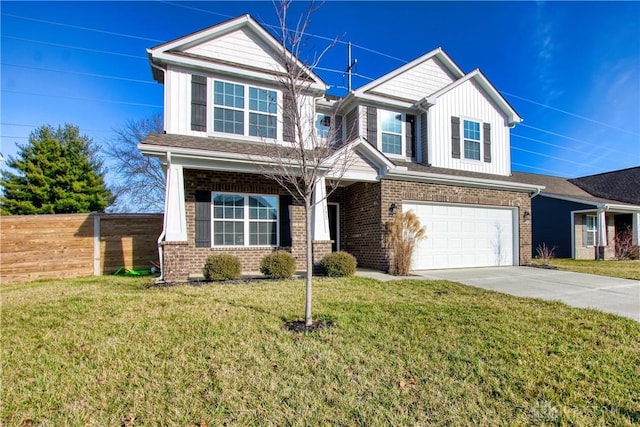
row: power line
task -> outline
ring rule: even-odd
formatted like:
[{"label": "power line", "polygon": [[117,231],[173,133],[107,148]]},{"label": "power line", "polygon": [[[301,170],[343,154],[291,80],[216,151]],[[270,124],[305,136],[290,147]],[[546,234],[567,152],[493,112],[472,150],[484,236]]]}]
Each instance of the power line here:
[{"label": "power line", "polygon": [[76,97],[59,95],[54,95],[37,93],[22,91],[18,91],[2,89],[1,91],[6,93],[10,93],[26,95],[58,98],[76,100],[86,101],[93,102],[103,102],[121,104],[127,105],[147,107],[158,108],[163,108],[163,105],[158,105],[141,103],[137,103],[122,101],[91,98]]},{"label": "power line", "polygon": [[537,105],[559,112],[566,114],[570,116],[584,120],[596,124],[603,126],[626,133],[636,136],[640,136],[640,134],[638,133],[621,128],[577,114],[545,104],[532,100],[502,91],[501,92],[502,94],[531,103]]},{"label": "power line", "polygon": [[584,163],[574,161],[565,159],[559,157],[553,156],[546,154],[533,151],[524,149],[517,147],[511,146],[511,149],[528,153],[557,160],[569,163],[576,164],[576,165],[589,167],[593,169],[600,169],[591,165]]},{"label": "power line", "polygon": [[627,154],[626,152],[614,149],[606,146],[602,146],[602,144],[596,144],[579,139],[547,130],[521,123],[517,126],[521,126],[541,132],[560,137],[577,142],[595,147],[596,148],[603,149],[615,152],[622,154]]},{"label": "power line", "polygon": [[155,39],[138,36],[119,33],[109,31],[86,27],[79,26],[57,22],[39,19],[17,15],[6,13],[2,13],[2,15],[25,20],[59,26],[71,28],[100,33],[122,37],[130,38],[147,41],[155,42],[159,43],[164,41]]},{"label": "power line", "polygon": [[115,52],[110,51],[106,51],[94,49],[55,43],[37,40],[21,38],[17,37],[9,36],[3,34],[1,37],[4,38],[21,41],[52,46],[65,48],[92,52],[104,54],[114,55],[132,58],[137,59],[141,59],[146,61],[149,59],[145,56],[139,55],[134,55]]},{"label": "power line", "polygon": [[530,169],[538,170],[548,172],[561,176],[563,175],[563,173],[553,170],[537,167],[526,165],[520,163],[514,162],[512,162],[512,166],[520,166],[525,168]]},{"label": "power line", "polygon": [[2,65],[21,68],[41,71],[62,73],[87,76],[94,77],[117,80],[133,82],[138,83],[150,84],[155,85],[155,81],[134,79],[122,77],[104,75],[98,74],[79,72],[67,70],[60,70],[28,66],[13,64],[4,63],[0,63]]},{"label": "power line", "polygon": [[[1,122],[0,125],[14,127],[21,127],[38,128],[42,125],[28,124],[13,123],[7,122]],[[110,133],[114,131],[112,130],[96,129],[83,129],[83,131],[100,132]]]}]

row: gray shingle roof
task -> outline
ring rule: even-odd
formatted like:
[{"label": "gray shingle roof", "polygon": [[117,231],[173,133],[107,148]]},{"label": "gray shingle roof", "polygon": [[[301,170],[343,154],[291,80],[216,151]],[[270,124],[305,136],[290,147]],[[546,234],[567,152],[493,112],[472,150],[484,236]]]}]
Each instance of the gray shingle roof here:
[{"label": "gray shingle roof", "polygon": [[577,178],[568,180],[572,183],[594,196],[640,205],[640,166],[630,168]]}]

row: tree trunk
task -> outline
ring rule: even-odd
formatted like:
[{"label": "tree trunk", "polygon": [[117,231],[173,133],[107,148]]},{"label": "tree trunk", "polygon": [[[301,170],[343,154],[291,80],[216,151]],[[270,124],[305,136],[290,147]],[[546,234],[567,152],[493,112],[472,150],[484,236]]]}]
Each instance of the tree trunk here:
[{"label": "tree trunk", "polygon": [[305,311],[305,326],[312,326],[312,287],[313,265],[312,229],[311,222],[312,216],[311,205],[311,201],[308,196],[305,200],[305,216],[306,228],[305,232],[306,236],[306,288]]}]

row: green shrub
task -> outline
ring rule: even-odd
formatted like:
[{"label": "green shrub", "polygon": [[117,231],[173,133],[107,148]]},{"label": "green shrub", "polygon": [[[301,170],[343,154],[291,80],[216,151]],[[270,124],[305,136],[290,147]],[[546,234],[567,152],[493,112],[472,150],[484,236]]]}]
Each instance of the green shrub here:
[{"label": "green shrub", "polygon": [[262,260],[260,269],[261,273],[270,278],[275,279],[280,279],[289,278],[296,272],[296,264],[295,259],[291,253],[283,250],[277,250],[265,256]]},{"label": "green shrub", "polygon": [[236,256],[227,254],[216,254],[208,257],[202,271],[206,280],[220,281],[238,279],[241,274],[241,264],[239,260]]},{"label": "green shrub", "polygon": [[327,277],[345,277],[352,276],[355,272],[357,262],[355,257],[347,252],[340,251],[338,252],[334,252],[324,257],[320,263]]}]

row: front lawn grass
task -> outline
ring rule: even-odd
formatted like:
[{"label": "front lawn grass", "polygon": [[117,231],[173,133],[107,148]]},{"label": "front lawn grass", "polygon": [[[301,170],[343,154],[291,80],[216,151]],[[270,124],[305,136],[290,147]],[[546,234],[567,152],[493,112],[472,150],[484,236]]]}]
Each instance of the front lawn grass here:
[{"label": "front lawn grass", "polygon": [[147,287],[151,282],[146,278],[101,277],[66,281],[39,282],[2,287],[2,400],[0,422],[6,425],[128,425],[366,425],[631,425],[640,423],[640,324],[629,319],[549,302],[512,297],[450,282],[408,280],[383,283],[363,278],[314,280],[314,314],[334,326],[311,333],[293,333],[283,328],[283,323],[300,317],[304,306],[304,283],[298,280],[230,285]]},{"label": "front lawn grass", "polygon": [[[564,259],[551,259],[548,264],[561,270],[600,275],[620,278],[640,280],[640,260],[586,260]],[[541,260],[533,260],[534,263],[540,264]]]}]

